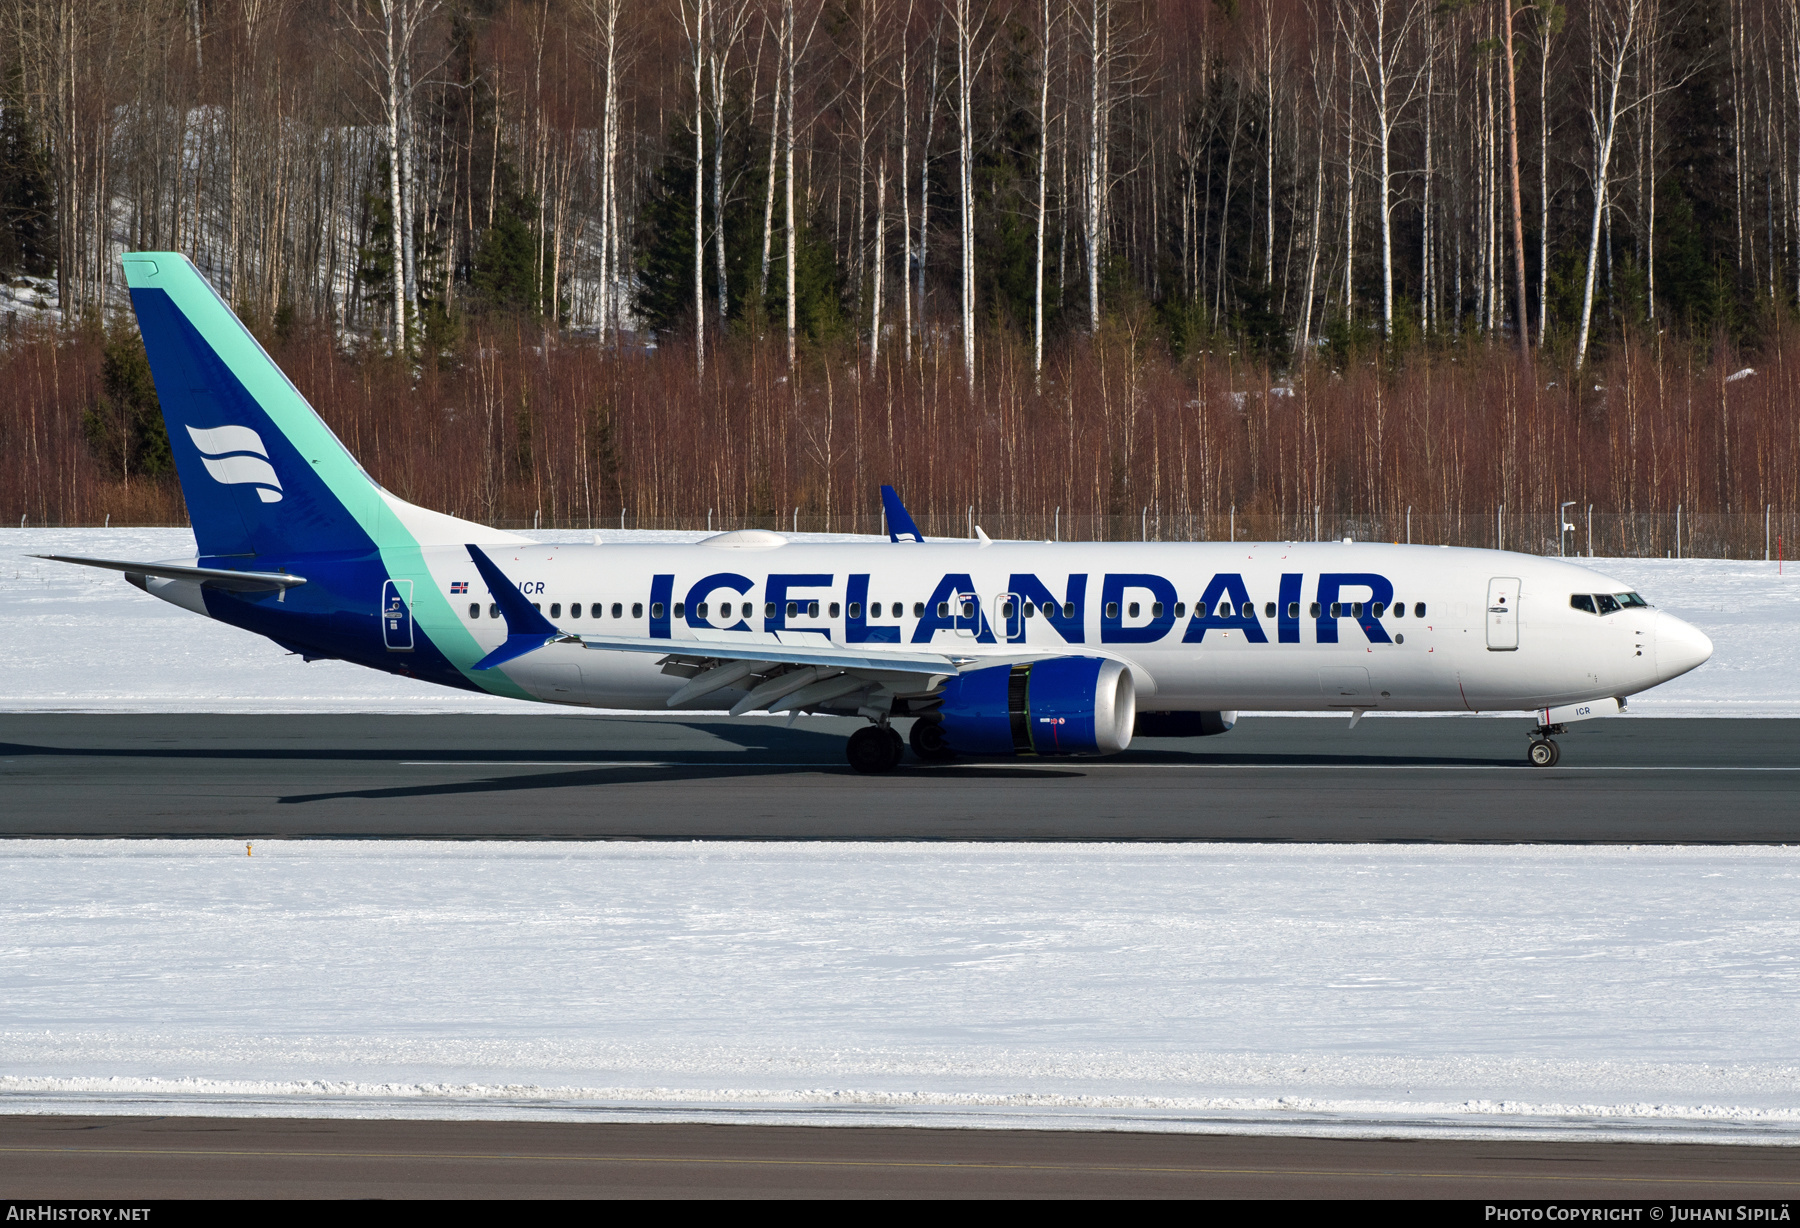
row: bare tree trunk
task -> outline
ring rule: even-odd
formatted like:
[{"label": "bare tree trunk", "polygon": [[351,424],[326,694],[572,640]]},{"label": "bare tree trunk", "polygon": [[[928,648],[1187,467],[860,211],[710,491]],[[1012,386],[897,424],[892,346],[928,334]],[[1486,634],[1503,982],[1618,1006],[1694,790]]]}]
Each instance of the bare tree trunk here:
[{"label": "bare tree trunk", "polygon": [[796,226],[794,192],[794,138],[796,38],[794,0],[784,0],[785,66],[789,104],[785,117],[785,275],[787,365],[791,373],[795,365],[796,353]]},{"label": "bare tree trunk", "polygon": [[1508,156],[1517,294],[1517,328],[1521,355],[1528,358],[1530,351],[1530,331],[1528,320],[1522,203],[1518,146],[1518,113],[1517,109],[1512,0],[1500,0],[1504,18],[1504,45],[1508,122]]},{"label": "bare tree trunk", "polygon": [[1596,25],[1595,64],[1600,77],[1590,107],[1590,121],[1596,145],[1594,196],[1575,365],[1577,372],[1584,366],[1590,337],[1593,301],[1602,226],[1605,218],[1610,160],[1622,111],[1619,94],[1643,0],[1617,0],[1617,4],[1596,0]]},{"label": "bare tree trunk", "polygon": [[909,178],[910,163],[910,84],[909,61],[912,6],[910,2],[901,32],[900,103],[902,124],[899,184],[902,198],[902,222],[903,262],[901,284],[903,303],[904,360],[907,367],[911,366],[913,345],[912,264],[912,245]]},{"label": "bare tree trunk", "polygon": [[885,159],[880,166],[877,193],[872,295],[873,303],[869,350],[870,377],[877,373],[882,324],[883,293],[885,284],[885,216],[887,169]]},{"label": "bare tree trunk", "polygon": [[[687,30],[690,45],[694,94],[693,130],[694,134],[693,245],[694,332],[696,371],[698,376],[704,377],[705,363],[706,302],[704,286],[705,264],[705,162],[704,139],[705,117],[705,83],[704,76],[709,10],[709,0],[694,0],[692,28]],[[688,11],[684,2],[680,10],[684,28],[688,20]]]},{"label": "bare tree trunk", "polygon": [[1047,215],[1047,178],[1050,135],[1048,113],[1052,27],[1050,0],[1043,0],[1042,13],[1039,114],[1040,128],[1039,136],[1037,220],[1035,243],[1033,329],[1033,361],[1034,379],[1040,388],[1043,362],[1045,247]]},{"label": "bare tree trunk", "polygon": [[975,373],[974,296],[975,279],[974,272],[973,197],[974,193],[973,162],[974,118],[972,111],[973,74],[977,71],[975,41],[977,34],[975,23],[980,20],[971,10],[971,0],[955,0],[954,18],[957,41],[957,118],[959,139],[961,264],[961,308],[965,377],[969,390],[973,393]]},{"label": "bare tree trunk", "polygon": [[760,297],[766,302],[769,289],[774,209],[780,142],[785,61],[784,57],[785,41],[778,29],[777,37],[778,61],[774,75],[775,83],[771,112],[770,132],[760,273]]}]

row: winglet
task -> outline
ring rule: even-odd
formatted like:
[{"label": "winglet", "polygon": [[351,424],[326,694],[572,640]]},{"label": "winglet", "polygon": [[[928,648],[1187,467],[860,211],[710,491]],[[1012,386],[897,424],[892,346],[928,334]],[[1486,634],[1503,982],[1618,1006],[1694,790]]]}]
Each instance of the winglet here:
[{"label": "winglet", "polygon": [[881,492],[891,541],[896,543],[906,539],[921,543],[925,540],[894,488],[890,485],[882,485]]},{"label": "winglet", "polygon": [[467,543],[466,547],[494,602],[499,607],[509,632],[506,641],[470,668],[477,671],[488,670],[534,651],[561,637],[562,633],[535,608],[477,545]]}]

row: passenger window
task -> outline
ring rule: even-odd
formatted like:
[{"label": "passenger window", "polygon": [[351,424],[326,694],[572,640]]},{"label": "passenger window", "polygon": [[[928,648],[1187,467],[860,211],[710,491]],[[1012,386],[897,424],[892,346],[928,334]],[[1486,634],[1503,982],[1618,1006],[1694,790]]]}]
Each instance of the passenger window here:
[{"label": "passenger window", "polygon": [[705,602],[697,603],[696,612],[698,618],[705,619],[709,616],[709,604]]},{"label": "passenger window", "polygon": [[798,602],[791,601],[786,604],[785,616],[790,619],[795,618],[798,613]]},{"label": "passenger window", "polygon": [[1035,611],[1034,603],[1027,601],[1023,603],[1023,613],[1026,618],[1034,617]]},{"label": "passenger window", "polygon": [[1320,617],[1321,613],[1321,604],[1315,601],[1310,604],[1310,617],[1316,619]]},{"label": "passenger window", "polygon": [[1001,607],[1001,616],[1009,620],[1015,616],[1015,607],[1013,602],[1009,601],[1003,601]]},{"label": "passenger window", "polygon": [[623,617],[623,608],[622,603],[614,602],[611,608],[611,616],[615,619],[619,619]]},{"label": "passenger window", "polygon": [[572,603],[570,609],[570,618],[580,618],[582,613],[582,603]]},{"label": "passenger window", "polygon": [[924,602],[915,602],[913,606],[913,618],[922,618],[924,615]]},{"label": "passenger window", "polygon": [[1184,602],[1177,602],[1175,606],[1174,614],[1177,619],[1182,618],[1186,616],[1186,607]]},{"label": "passenger window", "polygon": [[674,603],[672,612],[674,618],[681,618],[685,617],[685,603],[681,602]]},{"label": "passenger window", "polygon": [[742,604],[741,615],[744,618],[750,618],[753,614],[753,603],[747,601]]},{"label": "passenger window", "polygon": [[1135,618],[1139,617],[1140,605],[1136,601],[1128,604],[1128,617]]},{"label": "passenger window", "polygon": [[[852,603],[849,606],[849,617],[853,619],[862,617],[862,612],[860,603]],[[836,609],[834,604],[833,612],[835,617]]]},{"label": "passenger window", "polygon": [[1364,603],[1360,602],[1352,603],[1352,616],[1359,619],[1363,616]]},{"label": "passenger window", "polygon": [[480,607],[479,603],[471,603],[469,606],[469,618],[476,621],[480,616]]},{"label": "passenger window", "polygon": [[1342,603],[1336,602],[1330,603],[1330,617],[1335,618],[1333,619],[1342,617]]},{"label": "passenger window", "polygon": [[1277,607],[1275,602],[1266,602],[1264,610],[1264,616],[1268,618],[1275,618],[1277,615]]},{"label": "passenger window", "polygon": [[1063,604],[1063,618],[1072,620],[1075,616],[1075,608],[1073,602]]},{"label": "passenger window", "polygon": [[1570,602],[1571,608],[1584,611],[1593,614],[1598,614],[1593,596],[1585,594],[1571,595]]},{"label": "passenger window", "polygon": [[840,614],[840,605],[836,602],[832,602],[829,608],[829,616],[835,620]]},{"label": "passenger window", "polygon": [[1254,616],[1254,605],[1250,602],[1244,602],[1240,609],[1240,616],[1245,619],[1252,619]]},{"label": "passenger window", "polygon": [[1610,595],[1604,594],[1597,594],[1596,599],[1601,615],[1619,611],[1621,607],[1618,601]]},{"label": "passenger window", "polygon": [[937,615],[941,619],[949,616],[949,602],[938,602]]},{"label": "passenger window", "polygon": [[553,619],[561,617],[561,610],[562,608],[560,603],[554,603],[551,605],[550,616]]},{"label": "passenger window", "polygon": [[1381,602],[1376,602],[1371,605],[1370,612],[1372,617],[1378,619],[1383,616],[1385,609],[1385,604]]},{"label": "passenger window", "polygon": [[497,619],[501,617],[498,603],[489,604],[489,617],[493,619]]},{"label": "passenger window", "polygon": [[1414,617],[1419,618],[1424,618],[1427,614],[1427,609],[1426,604],[1422,602],[1414,603],[1413,610]]},{"label": "passenger window", "polygon": [[975,614],[975,608],[972,602],[966,600],[961,603],[961,617],[965,619],[973,618]]},{"label": "passenger window", "polygon": [[1164,604],[1160,602],[1156,602],[1152,604],[1151,610],[1153,618],[1159,618],[1163,617],[1164,611]]},{"label": "passenger window", "polygon": [[776,605],[772,602],[765,603],[764,614],[765,618],[774,618],[776,614]]},{"label": "passenger window", "polygon": [[1106,618],[1111,619],[1118,619],[1118,603],[1114,602],[1110,602],[1106,604],[1105,613]]},{"label": "passenger window", "polygon": [[1289,619],[1297,619],[1299,616],[1299,605],[1296,601],[1288,603],[1287,615]]},{"label": "passenger window", "polygon": [[807,615],[810,619],[819,617],[820,611],[820,603],[816,601],[808,603]]},{"label": "passenger window", "polygon": [[633,603],[631,615],[633,619],[643,618],[643,605],[640,601],[639,603]]},{"label": "passenger window", "polygon": [[532,608],[536,611],[540,613],[542,612],[542,608],[540,603],[532,602]]},{"label": "passenger window", "polygon": [[[658,602],[651,605],[651,618],[660,619],[663,617],[664,607],[662,603]],[[634,617],[638,616],[634,607]]]},{"label": "passenger window", "polygon": [[1392,613],[1395,618],[1404,618],[1406,615],[1406,603],[1402,602],[1395,602],[1392,608]]}]

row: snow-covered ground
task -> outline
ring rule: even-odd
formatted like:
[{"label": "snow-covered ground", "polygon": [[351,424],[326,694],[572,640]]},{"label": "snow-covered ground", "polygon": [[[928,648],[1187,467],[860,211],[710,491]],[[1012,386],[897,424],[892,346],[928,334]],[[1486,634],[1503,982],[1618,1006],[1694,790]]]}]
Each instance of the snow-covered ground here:
[{"label": "snow-covered ground", "polygon": [[[185,529],[0,529],[0,624],[7,630],[9,658],[0,678],[0,711],[281,711],[546,712],[544,707],[430,686],[331,660],[305,664],[267,640],[189,613],[134,589],[120,575],[30,558],[33,553],[59,553],[146,560],[193,555],[192,535]],[[1645,716],[1800,716],[1800,575],[1778,575],[1775,563],[1709,560],[1620,559],[1594,561],[1595,568],[1642,591],[1648,599],[1699,626],[1716,642],[1715,657],[1702,669],[1632,700],[1631,712]],[[705,534],[602,531],[605,540],[693,540]],[[541,532],[541,540],[593,540],[589,532]]]},{"label": "snow-covered ground", "polygon": [[257,842],[95,841],[0,844],[0,1110],[901,1122],[1327,1133],[1539,1134],[1800,1142],[1800,848],[1683,848]]}]

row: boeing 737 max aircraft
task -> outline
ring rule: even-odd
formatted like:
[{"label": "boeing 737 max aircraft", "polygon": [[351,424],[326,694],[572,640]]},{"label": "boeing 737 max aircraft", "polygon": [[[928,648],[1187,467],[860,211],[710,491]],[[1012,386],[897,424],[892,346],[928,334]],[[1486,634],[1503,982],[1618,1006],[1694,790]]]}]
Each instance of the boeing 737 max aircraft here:
[{"label": "boeing 737 max aircraft", "polygon": [[132,253],[123,262],[196,537],[198,558],[159,562],[50,557],[117,570],[151,595],[267,637],[308,659],[334,658],[450,686],[563,705],[655,711],[824,712],[868,718],[846,745],[850,764],[867,773],[896,768],[905,748],[891,721],[911,717],[910,743],[918,756],[1112,754],[1138,734],[1191,736],[1230,730],[1239,710],[1536,711],[1528,761],[1552,766],[1565,723],[1619,712],[1628,697],[1701,665],[1713,648],[1703,633],[1588,568],[1502,551],[1358,543],[1056,543],[924,540],[892,490],[884,488],[891,542],[799,544],[770,531],[730,531],[689,545],[548,545],[413,506],[375,484],[188,260],[176,253]]}]

